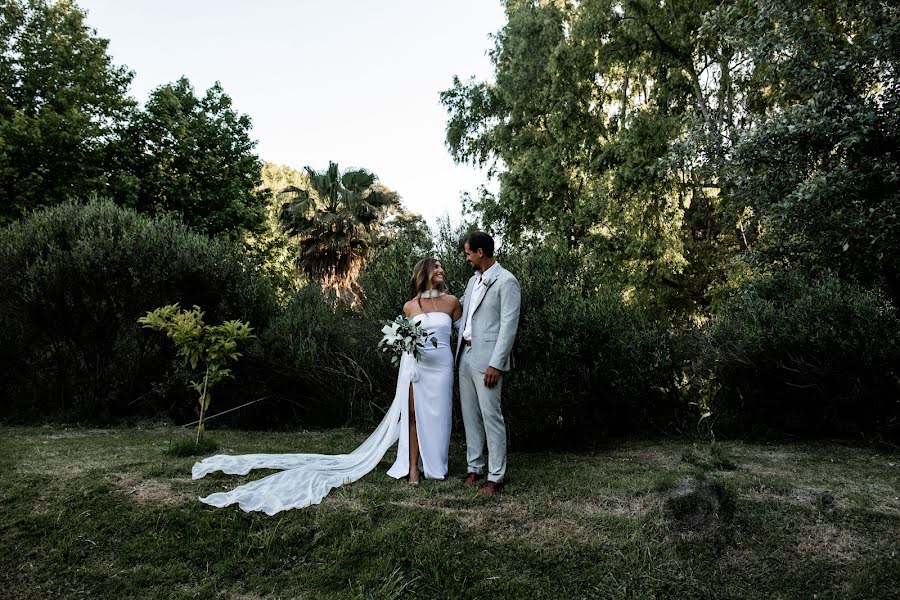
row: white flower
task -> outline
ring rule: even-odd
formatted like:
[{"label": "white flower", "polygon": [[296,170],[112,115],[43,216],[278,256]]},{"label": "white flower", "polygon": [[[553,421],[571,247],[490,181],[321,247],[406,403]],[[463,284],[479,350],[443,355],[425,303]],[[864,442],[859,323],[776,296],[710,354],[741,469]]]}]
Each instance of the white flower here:
[{"label": "white flower", "polygon": [[399,324],[395,322],[385,326],[380,330],[385,334],[381,342],[383,344],[394,345],[398,341],[402,339],[402,336],[398,335]]},{"label": "white flower", "polygon": [[[420,348],[424,347],[423,338],[428,338],[431,334],[424,330],[420,324],[404,315],[400,315],[391,323],[387,323],[381,330],[384,336],[377,346],[384,352],[389,352],[392,357],[392,362],[396,365],[404,354],[412,354],[416,361],[420,360],[421,356]],[[437,347],[436,341],[432,338],[433,344]]]}]

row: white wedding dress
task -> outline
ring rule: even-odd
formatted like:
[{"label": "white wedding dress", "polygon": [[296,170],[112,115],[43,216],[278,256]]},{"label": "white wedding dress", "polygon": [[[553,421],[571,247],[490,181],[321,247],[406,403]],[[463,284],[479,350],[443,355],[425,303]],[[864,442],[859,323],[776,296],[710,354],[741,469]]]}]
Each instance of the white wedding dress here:
[{"label": "white wedding dress", "polygon": [[430,312],[412,317],[437,339],[438,346],[427,343],[418,362],[409,354],[402,356],[394,399],[383,420],[369,437],[351,453],[342,455],[288,454],[215,455],[193,465],[192,478],[197,479],[217,470],[229,474],[244,475],[255,469],[280,469],[276,473],[225,492],[214,493],[199,500],[213,506],[222,507],[237,503],[245,511],[261,511],[271,515],[286,510],[317,504],[334,488],[357,480],[375,468],[389,449],[399,440],[397,459],[387,473],[394,478],[404,478],[409,472],[409,389],[412,382],[420,453],[420,465],[426,478],[443,479],[447,474],[452,410],[453,364],[450,336],[453,325],[451,316],[442,312]]}]

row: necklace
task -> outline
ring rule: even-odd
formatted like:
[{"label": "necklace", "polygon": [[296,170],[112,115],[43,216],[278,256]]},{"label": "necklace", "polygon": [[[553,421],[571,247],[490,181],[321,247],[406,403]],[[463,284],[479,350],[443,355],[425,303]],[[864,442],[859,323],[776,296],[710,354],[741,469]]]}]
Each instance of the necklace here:
[{"label": "necklace", "polygon": [[434,298],[439,297],[445,295],[445,293],[440,291],[436,289],[430,289],[419,293],[417,297],[424,298]]}]

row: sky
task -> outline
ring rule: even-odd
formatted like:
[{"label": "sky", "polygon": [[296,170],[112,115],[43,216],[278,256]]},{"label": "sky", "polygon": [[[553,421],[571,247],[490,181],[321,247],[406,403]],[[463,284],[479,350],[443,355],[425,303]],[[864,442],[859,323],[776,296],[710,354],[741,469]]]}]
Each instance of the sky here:
[{"label": "sky", "polygon": [[398,192],[407,208],[424,216],[431,225],[443,213],[458,221],[462,192],[474,193],[486,180],[485,173],[474,167],[454,164],[445,143],[446,112],[439,102],[439,92],[451,87],[453,76],[490,80],[493,74],[487,51],[494,45],[490,35],[499,31],[506,21],[501,0],[77,0],[77,5],[87,12],[87,23],[110,42],[108,51],[115,63],[127,65],[135,74],[130,93],[143,103],[152,89],[186,75],[199,95],[219,80],[236,110],[252,117],[251,136],[259,142],[255,150],[263,160],[300,169],[306,165],[321,171],[333,160],[342,168],[363,167],[375,173],[383,184]]}]

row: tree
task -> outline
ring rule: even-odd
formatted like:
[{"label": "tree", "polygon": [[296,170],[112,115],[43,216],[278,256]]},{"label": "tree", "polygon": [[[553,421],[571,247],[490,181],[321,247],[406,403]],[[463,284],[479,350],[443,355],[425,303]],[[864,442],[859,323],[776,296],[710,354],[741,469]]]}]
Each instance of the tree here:
[{"label": "tree", "polygon": [[887,2],[699,0],[680,2],[648,0],[507,0],[508,22],[498,35],[492,55],[496,82],[459,81],[441,95],[448,112],[447,141],[455,160],[488,165],[500,180],[499,195],[484,193],[472,206],[487,227],[497,229],[506,239],[565,245],[591,270],[646,303],[656,303],[667,312],[698,313],[728,281],[729,271],[758,247],[761,261],[839,267],[855,277],[880,269],[877,279],[897,282],[897,159],[898,8]]},{"label": "tree", "polygon": [[260,230],[248,233],[245,239],[247,247],[256,264],[260,264],[284,296],[296,291],[305,279],[304,274],[297,269],[299,251],[282,226],[280,214],[283,201],[279,199],[279,192],[288,187],[303,187],[308,185],[306,175],[290,167],[266,162],[262,165],[261,182],[258,190],[265,198],[265,220]]},{"label": "tree", "polygon": [[760,1],[758,17],[738,20],[734,29],[737,35],[752,40],[752,60],[766,67],[766,82],[777,107],[766,121],[738,142],[727,176],[733,190],[731,201],[752,216],[747,224],[758,238],[750,257],[757,263],[782,265],[818,276],[832,272],[861,283],[885,287],[896,305],[900,300],[900,141],[900,7],[875,0],[851,3],[815,2]]},{"label": "tree", "polygon": [[190,382],[197,394],[200,410],[197,433],[196,444],[200,444],[205,428],[205,415],[211,401],[211,390],[216,384],[233,377],[231,369],[227,365],[231,362],[236,362],[241,355],[237,350],[237,341],[255,337],[248,323],[236,320],[230,320],[216,326],[206,325],[203,320],[204,314],[196,304],[192,310],[180,310],[178,303],[148,311],[144,317],[140,317],[138,321],[143,327],[163,331],[175,344],[179,355],[192,370],[202,375],[200,380]]},{"label": "tree", "polygon": [[133,75],[125,66],[115,66],[107,53],[108,42],[84,24],[85,14],[69,0],[8,0],[0,4],[0,222],[18,218],[25,212],[41,206],[60,203],[68,197],[82,197],[103,188],[108,170],[106,146],[135,104],[126,94]]},{"label": "tree", "polygon": [[326,170],[318,172],[308,167],[304,168],[309,180],[309,188],[287,187],[280,194],[289,200],[282,207],[281,220],[290,235],[298,239],[300,247],[299,265],[312,280],[320,281],[326,290],[330,290],[346,300],[352,301],[358,296],[357,280],[368,256],[369,249],[390,211],[399,207],[399,195],[377,183],[377,177],[364,169],[350,169],[341,174],[338,165],[332,162]]},{"label": "tree", "polygon": [[380,245],[386,245],[400,239],[409,245],[411,253],[421,257],[432,251],[434,244],[431,230],[423,217],[402,207],[391,210],[389,215],[382,223],[380,239]]},{"label": "tree", "polygon": [[189,81],[183,77],[176,82],[160,86],[152,92],[146,105],[129,124],[116,150],[118,174],[110,192],[119,202],[149,214],[175,214],[190,226],[211,235],[224,232],[233,233],[260,228],[265,218],[265,194],[260,188],[262,163],[252,151],[256,144],[249,136],[250,118],[233,110],[231,100],[217,81],[202,97],[197,97]]},{"label": "tree", "polygon": [[441,95],[448,112],[447,142],[456,161],[486,164],[500,180],[499,195],[483,193],[473,206],[487,228],[497,229],[507,240],[559,245],[584,258],[592,272],[668,310],[696,310],[737,245],[732,229],[722,217],[716,173],[732,131],[740,125],[735,113],[724,108],[744,80],[728,39],[704,27],[706,17],[720,3],[698,0],[685,9],[670,2],[595,0],[579,2],[510,0],[506,3],[508,19],[491,54],[496,76],[495,83],[454,80],[454,86]]}]

